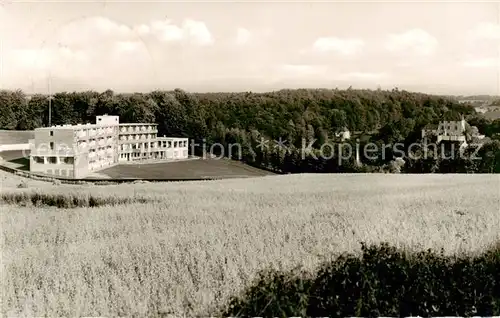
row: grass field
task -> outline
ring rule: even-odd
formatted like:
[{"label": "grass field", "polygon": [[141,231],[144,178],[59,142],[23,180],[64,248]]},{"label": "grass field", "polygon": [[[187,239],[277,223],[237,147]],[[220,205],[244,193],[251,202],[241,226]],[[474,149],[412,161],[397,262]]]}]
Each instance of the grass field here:
[{"label": "grass field", "polygon": [[9,144],[28,143],[29,139],[35,138],[34,137],[34,131],[16,131],[4,130],[0,130],[0,145],[7,144]]},{"label": "grass field", "polygon": [[198,159],[192,160],[163,163],[130,165],[132,164],[115,166],[98,172],[113,178],[136,178],[157,179],[170,178],[187,179],[211,177],[228,178],[262,176],[272,174],[263,170],[252,167],[236,161],[225,159],[216,160],[214,159]]},{"label": "grass field", "polygon": [[[359,242],[375,243],[386,241],[400,247],[421,248],[443,248],[446,254],[479,250],[500,239],[500,177],[496,175],[418,175],[358,174],[265,176],[258,178],[178,183],[127,184],[107,186],[52,185],[32,180],[27,181],[28,189],[17,189],[18,177],[0,171],[1,193],[4,198],[12,197],[19,191],[29,198],[37,193],[48,197],[52,195],[98,196],[104,202],[119,204],[123,198],[129,198],[129,204],[123,205],[66,209],[5,204],[0,206],[2,237],[2,316],[111,316],[124,315],[153,316],[159,313],[170,313],[176,316],[209,315],[229,298],[250,284],[258,271],[269,266],[285,269],[301,266],[312,271],[322,261],[346,251],[358,252],[360,248]],[[144,197],[153,201],[144,203]]]},{"label": "grass field", "polygon": [[496,110],[494,111],[490,111],[483,114],[484,117],[491,120],[495,120],[500,118],[500,110]]}]

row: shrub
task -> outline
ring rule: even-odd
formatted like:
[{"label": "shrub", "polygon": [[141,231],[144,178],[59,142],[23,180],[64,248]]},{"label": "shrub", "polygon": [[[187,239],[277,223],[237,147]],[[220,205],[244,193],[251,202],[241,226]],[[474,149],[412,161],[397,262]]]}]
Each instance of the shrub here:
[{"label": "shrub", "polygon": [[439,253],[430,250],[416,253],[399,250],[386,244],[368,247],[362,243],[362,256],[358,257],[349,254],[340,256],[336,260],[324,264],[312,278],[299,274],[272,272],[260,276],[259,280],[240,297],[233,297],[223,312],[224,316],[242,315],[247,316],[423,316],[491,316],[500,314],[500,244],[479,256],[444,256],[443,252]]},{"label": "shrub", "polygon": [[309,290],[311,281],[302,277],[308,275],[305,273],[283,273],[273,270],[268,270],[259,273],[256,283],[246,291],[244,297],[231,299],[226,310],[222,316],[243,316],[248,317],[253,316],[288,317],[297,316],[299,317],[307,315],[307,305],[309,301]]},{"label": "shrub", "polygon": [[23,181],[20,182],[17,186],[17,188],[28,188],[28,186],[27,182],[23,180]]},{"label": "shrub", "polygon": [[112,205],[110,206],[137,203],[143,203],[152,202],[153,200],[137,196],[133,197],[95,196],[90,194],[74,193],[63,194],[53,193],[42,193],[34,191],[28,192],[22,191],[24,192],[5,192],[0,194],[0,200],[8,204],[14,204],[26,206],[31,204],[37,206],[51,206],[61,208],[94,207]]},{"label": "shrub", "polygon": [[93,183],[96,185],[100,185],[103,186],[110,185],[114,185],[118,184],[116,182],[106,181],[98,181]]}]

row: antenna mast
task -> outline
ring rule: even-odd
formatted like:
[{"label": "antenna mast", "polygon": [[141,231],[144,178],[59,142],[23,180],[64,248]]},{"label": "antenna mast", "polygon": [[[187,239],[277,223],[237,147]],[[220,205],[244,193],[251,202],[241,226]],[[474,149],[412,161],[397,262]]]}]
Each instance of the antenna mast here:
[{"label": "antenna mast", "polygon": [[48,81],[47,86],[48,84],[48,89],[49,107],[49,112],[48,123],[48,127],[51,127],[51,102],[52,98],[51,91],[51,74],[49,73]]}]

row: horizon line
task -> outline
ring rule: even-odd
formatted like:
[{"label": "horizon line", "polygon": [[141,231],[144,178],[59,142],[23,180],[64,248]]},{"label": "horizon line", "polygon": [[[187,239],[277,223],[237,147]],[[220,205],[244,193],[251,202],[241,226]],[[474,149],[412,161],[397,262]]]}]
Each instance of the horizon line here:
[{"label": "horizon line", "polygon": [[120,90],[114,90],[110,88],[106,89],[91,89],[69,90],[60,90],[52,92],[33,92],[29,93],[25,90],[21,88],[0,88],[0,91],[22,91],[26,96],[43,95],[51,95],[65,93],[79,93],[90,92],[103,93],[109,90],[116,94],[146,94],[154,92],[171,92],[177,90],[181,90],[188,93],[199,94],[209,94],[218,93],[229,94],[248,93],[261,94],[272,93],[287,90],[295,91],[300,90],[309,90],[346,91],[350,90],[357,91],[387,91],[389,92],[395,90],[402,92],[421,94],[433,96],[472,97],[487,97],[500,98],[500,95],[484,93],[463,94],[439,93],[431,93],[418,90],[406,89],[401,87],[395,86],[392,88],[376,88],[360,87],[356,88],[351,86],[347,88],[341,88],[337,87],[333,88],[321,87],[304,87],[284,88],[265,90],[225,90],[219,90],[203,91],[187,89],[181,87],[160,89],[160,88],[145,90],[130,91]]}]

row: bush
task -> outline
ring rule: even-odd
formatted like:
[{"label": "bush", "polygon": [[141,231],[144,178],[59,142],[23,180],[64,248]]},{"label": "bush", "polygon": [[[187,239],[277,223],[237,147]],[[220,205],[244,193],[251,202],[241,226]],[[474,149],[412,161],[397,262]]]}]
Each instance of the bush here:
[{"label": "bush", "polygon": [[116,182],[106,181],[96,181],[98,182],[94,182],[94,185],[106,186],[107,185],[114,185],[118,184]]},{"label": "bush", "polygon": [[258,281],[240,297],[233,297],[223,311],[222,316],[270,316],[274,317],[295,316],[339,316],[470,316],[474,315],[491,316],[500,314],[500,244],[479,256],[445,256],[430,250],[416,253],[399,250],[384,243],[378,246],[370,246],[362,245],[362,256],[344,255],[331,262],[324,264],[312,278],[305,274],[270,272],[261,275]]},{"label": "bush", "polygon": [[302,277],[308,275],[305,273],[283,273],[273,270],[269,270],[260,273],[258,278],[255,284],[247,290],[243,298],[233,298],[222,316],[226,317],[231,316],[242,316],[249,317],[253,316],[286,317],[296,316],[301,317],[307,315],[307,305],[309,301],[309,297],[308,292],[310,288],[311,281]]},{"label": "bush", "polygon": [[146,180],[145,180],[135,180],[131,183],[134,184],[145,184],[150,182]]},{"label": "bush", "polygon": [[23,181],[20,182],[17,186],[17,188],[28,188],[28,186],[27,182],[23,180]]},{"label": "bush", "polygon": [[29,205],[40,206],[51,206],[59,208],[97,207],[102,206],[112,206],[129,204],[154,202],[154,200],[138,196],[132,197],[96,196],[90,194],[80,193],[69,193],[65,194],[51,193],[44,193],[36,191],[23,191],[19,192],[5,192],[0,194],[0,202],[4,202],[8,204],[20,205],[25,206]]}]

